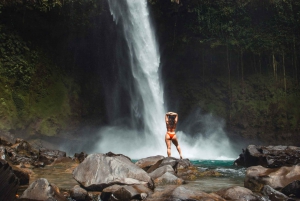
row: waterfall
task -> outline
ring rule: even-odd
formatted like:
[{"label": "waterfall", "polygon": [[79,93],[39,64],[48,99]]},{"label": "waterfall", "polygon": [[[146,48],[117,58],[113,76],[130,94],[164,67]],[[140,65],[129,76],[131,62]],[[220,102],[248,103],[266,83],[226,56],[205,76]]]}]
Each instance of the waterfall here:
[{"label": "waterfall", "polygon": [[[100,146],[105,147],[108,141],[119,141],[120,145],[116,151],[128,152],[125,154],[137,156],[137,155],[165,154],[166,150],[165,146],[164,137],[166,130],[164,119],[165,112],[163,96],[163,91],[159,73],[160,58],[154,32],[151,24],[146,0],[108,0],[110,11],[116,24],[118,29],[122,30],[122,36],[125,42],[117,44],[118,46],[119,57],[126,57],[122,62],[116,62],[117,68],[125,68],[126,68],[126,75],[123,73],[119,73],[119,81],[130,97],[130,113],[131,115],[129,123],[133,125],[130,129],[123,125],[118,125],[114,127],[108,127],[101,130],[102,142]],[[114,139],[107,137],[113,132]],[[122,96],[118,96],[119,101],[127,101],[122,99]],[[113,119],[117,118],[118,112],[117,110]],[[119,72],[124,72],[124,69],[119,70]],[[112,105],[120,105],[118,102]],[[131,73],[128,76],[128,69]],[[129,68],[127,68],[126,63],[128,63]],[[141,124],[144,126],[140,130]],[[118,87],[117,91],[121,91]]]},{"label": "waterfall", "polygon": [[[166,131],[164,116],[166,111],[164,105],[162,84],[159,74],[160,58],[153,28],[151,25],[147,4],[147,0],[108,0],[109,7],[118,32],[117,37],[115,56],[114,76],[117,77],[111,85],[116,85],[112,91],[110,87],[106,95],[108,108],[112,121],[110,126],[104,127],[99,131],[99,138],[95,152],[105,153],[109,151],[116,153],[121,153],[135,159],[156,155],[162,155],[166,156],[166,147],[164,138]],[[216,121],[212,116],[198,115],[186,124],[196,124],[204,129],[206,133],[195,133],[194,137],[181,131],[177,132],[177,137],[183,153],[183,157],[188,158],[207,158],[212,159],[234,157],[235,154],[223,129],[224,123],[220,121]],[[179,157],[176,148],[172,144],[172,156]],[[125,109],[126,116],[121,112]],[[179,113],[179,121],[181,121]]]},{"label": "waterfall", "polygon": [[[164,112],[165,114],[162,87],[159,75],[159,71],[160,59],[155,37],[152,27],[150,24],[149,14],[146,0],[125,0],[121,2],[114,0],[109,0],[109,7],[114,19],[115,23],[121,23],[122,25],[129,52],[129,60],[132,74],[135,80],[135,84],[137,88],[136,93],[131,94],[132,113],[137,113],[142,117],[145,127],[145,132],[151,135],[161,138],[164,127]],[[142,111],[144,112],[140,115],[137,106],[139,101],[141,101],[143,105]],[[138,100],[140,96],[142,100]]]}]

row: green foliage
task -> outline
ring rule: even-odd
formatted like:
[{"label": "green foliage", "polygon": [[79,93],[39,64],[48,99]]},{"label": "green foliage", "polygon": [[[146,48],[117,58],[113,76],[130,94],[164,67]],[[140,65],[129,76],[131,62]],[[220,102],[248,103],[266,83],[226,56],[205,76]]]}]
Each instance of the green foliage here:
[{"label": "green foliage", "polygon": [[0,62],[1,66],[0,71],[1,75],[6,77],[11,82],[16,84],[21,87],[28,87],[30,83],[35,70],[35,66],[37,62],[37,52],[30,50],[27,43],[22,40],[19,36],[14,33],[9,32],[3,25],[0,25]]}]

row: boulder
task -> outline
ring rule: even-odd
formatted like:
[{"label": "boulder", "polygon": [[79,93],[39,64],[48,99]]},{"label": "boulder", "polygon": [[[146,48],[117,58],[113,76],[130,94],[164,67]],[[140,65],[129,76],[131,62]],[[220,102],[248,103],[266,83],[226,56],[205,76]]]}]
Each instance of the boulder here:
[{"label": "boulder", "polygon": [[42,149],[40,149],[39,152],[39,157],[38,161],[41,162],[42,162],[46,165],[50,165],[51,164],[57,159],[62,157],[66,157],[66,152],[65,152],[58,150]]},{"label": "boulder", "polygon": [[74,169],[73,174],[74,179],[80,183],[85,188],[89,190],[101,190],[109,186],[116,184],[127,185],[140,184],[147,185],[150,189],[154,189],[154,184],[150,176],[142,169],[137,166],[127,157],[122,155],[108,154],[91,154],[80,164]]},{"label": "boulder", "polygon": [[277,191],[268,185],[265,185],[262,190],[261,192],[263,196],[268,198],[268,200],[275,201],[289,201],[293,200],[289,198],[289,197],[278,191]]},{"label": "boulder", "polygon": [[25,168],[20,168],[16,166],[15,165],[12,169],[14,173],[19,179],[20,185],[25,185],[29,184],[30,175],[31,171],[29,169]]},{"label": "boulder", "polygon": [[32,183],[30,185],[23,193],[20,197],[19,201],[20,200],[25,200],[36,201],[45,200],[50,201],[54,200],[59,201],[68,201],[60,192],[59,188],[55,185],[54,184],[50,184],[47,179],[43,178],[39,178],[41,179],[38,179]]},{"label": "boulder", "polygon": [[149,176],[153,179],[157,179],[156,178],[160,177],[167,172],[171,173],[171,174],[175,175],[175,172],[171,165],[168,165],[160,167],[159,168],[150,173],[149,172]]},{"label": "boulder", "polygon": [[259,198],[250,190],[246,188],[238,186],[234,186],[224,189],[220,190],[216,192],[215,193],[226,200],[230,200],[245,201],[252,201],[259,200]]},{"label": "boulder", "polygon": [[260,192],[265,185],[268,185],[273,188],[277,190],[281,189],[292,182],[298,180],[300,180],[300,165],[294,165],[296,166],[288,167],[274,168],[274,169],[262,167],[263,166],[254,166],[247,168],[244,182],[244,186],[249,189],[255,192]]},{"label": "boulder", "polygon": [[112,185],[114,186],[110,186],[104,189],[103,190],[101,194],[101,200],[105,201],[109,200],[113,200],[120,199],[118,200],[135,199],[140,199],[138,200],[144,199],[149,196],[152,192],[153,191],[143,185],[122,186],[120,185]]},{"label": "boulder", "polygon": [[87,154],[83,152],[79,153],[75,153],[74,156],[74,160],[79,163],[81,163],[87,156]]},{"label": "boulder", "polygon": [[141,200],[145,199],[147,197],[147,193],[141,193],[133,187],[131,186],[123,186],[117,190],[116,191],[112,193],[111,198],[114,198],[110,200],[135,200],[133,199]]},{"label": "boulder", "polygon": [[221,201],[225,201],[223,198],[215,194],[210,194],[200,191],[193,191],[188,188],[187,188],[183,186],[179,186],[174,190],[172,194],[172,198],[178,200],[208,200]]},{"label": "boulder", "polygon": [[188,169],[191,165],[192,167],[192,164],[189,159],[182,159],[178,160],[178,162],[175,168],[177,170]]},{"label": "boulder", "polygon": [[246,150],[243,150],[243,153],[240,154],[239,158],[235,160],[234,164],[237,165],[247,167],[260,165],[264,167],[274,168],[278,167],[287,166],[291,166],[300,163],[300,147],[290,146],[261,146],[249,145]]},{"label": "boulder", "polygon": [[169,172],[164,173],[162,176],[161,176],[155,179],[154,181],[155,185],[181,185],[185,183],[185,181],[183,179],[179,178],[173,174]]},{"label": "boulder", "polygon": [[173,157],[167,157],[163,159],[159,166],[160,167],[167,165],[171,165],[173,169],[175,169],[177,165],[179,160]]},{"label": "boulder", "polygon": [[160,161],[165,158],[165,157],[161,155],[156,155],[158,156],[153,156],[145,158],[138,160],[135,164],[146,171],[152,166],[156,164],[159,160]]},{"label": "boulder", "polygon": [[293,197],[295,197],[300,198],[300,180],[295,180],[297,181],[294,181],[286,186],[281,190],[281,192],[288,196]]},{"label": "boulder", "polygon": [[85,189],[82,188],[78,185],[74,186],[70,191],[70,197],[75,200],[78,201],[85,201],[87,199],[88,193]]},{"label": "boulder", "polygon": [[10,140],[4,139],[3,135],[1,138],[0,136],[0,145],[7,146],[12,146],[12,143],[10,142],[8,141]]},{"label": "boulder", "polygon": [[7,163],[7,161],[0,159],[0,200],[15,200],[16,195],[19,185],[19,180],[15,175],[12,170],[11,166]]}]

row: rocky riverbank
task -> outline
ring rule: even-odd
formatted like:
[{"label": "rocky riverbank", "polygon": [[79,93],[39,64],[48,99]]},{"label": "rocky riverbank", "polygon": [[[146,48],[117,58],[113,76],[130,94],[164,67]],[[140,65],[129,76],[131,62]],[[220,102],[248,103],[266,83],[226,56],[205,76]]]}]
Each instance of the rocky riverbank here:
[{"label": "rocky riverbank", "polygon": [[[122,200],[144,200],[155,201],[192,200],[214,200],[218,201],[229,200],[256,200],[261,201],[269,200],[273,201],[290,200],[299,200],[300,184],[300,165],[289,162],[284,163],[282,157],[283,150],[288,150],[292,147],[280,147],[281,150],[276,152],[280,155],[280,163],[273,162],[272,164],[283,164],[279,167],[273,168],[265,167],[260,164],[251,163],[246,172],[245,181],[244,186],[235,186],[209,193],[196,190],[185,184],[192,180],[199,179],[204,176],[209,177],[221,176],[221,173],[210,170],[201,170],[193,165],[188,159],[178,159],[170,157],[159,156],[152,156],[138,160],[134,164],[130,158],[122,154],[106,153],[97,153],[88,155],[82,152],[71,157],[67,156],[65,152],[57,150],[43,149],[38,150],[34,148],[26,141],[19,139],[12,143],[0,138],[0,175],[1,179],[0,190],[0,200],[32,200],[83,201],[101,200],[105,201]],[[36,174],[37,170],[42,170],[46,167],[53,167],[52,174],[59,165],[66,172],[73,176],[74,183],[73,187],[67,188],[60,188],[46,178],[39,178]],[[271,147],[268,147],[269,152],[264,151],[264,157],[269,158],[272,156],[272,160],[277,160],[274,156],[275,151],[271,151]],[[236,165],[244,165],[248,158],[241,154],[241,158],[236,161]],[[244,153],[254,153],[255,146],[249,146]],[[19,195],[17,193],[23,185],[28,185]],[[297,157],[299,148],[295,147],[291,150],[296,150],[293,157]],[[29,184],[29,178],[35,178],[34,181]],[[263,158],[262,156],[255,152],[258,157]],[[278,147],[273,147],[274,150],[280,148]],[[264,150],[259,147],[258,150]],[[244,163],[240,162],[242,159]]]}]

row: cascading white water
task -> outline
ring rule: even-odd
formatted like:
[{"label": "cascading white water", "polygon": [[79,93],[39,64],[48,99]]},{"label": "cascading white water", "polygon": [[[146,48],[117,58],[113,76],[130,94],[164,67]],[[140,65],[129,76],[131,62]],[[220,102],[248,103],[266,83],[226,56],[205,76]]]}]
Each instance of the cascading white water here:
[{"label": "cascading white water", "polygon": [[[130,64],[133,75],[136,80],[138,91],[142,99],[144,110],[144,112],[142,116],[144,120],[146,132],[157,137],[161,135],[162,130],[164,127],[164,107],[163,94],[158,71],[160,62],[160,59],[155,37],[150,25],[149,14],[146,0],[124,0],[127,4],[121,3],[115,0],[109,0],[110,10],[116,23],[122,22],[125,37],[128,46],[130,58]],[[136,102],[137,94],[132,94],[132,103]],[[135,109],[134,103],[131,109]]]},{"label": "cascading white water", "polygon": [[[146,0],[108,0],[110,11],[116,24],[121,23],[127,45],[129,59],[132,75],[135,80],[135,86],[138,90],[130,90],[132,114],[136,113],[143,119],[144,127],[143,131],[146,135],[139,141],[152,149],[162,151],[164,144],[164,137],[165,127],[164,118],[165,112],[162,87],[159,75],[159,71],[160,59],[155,37],[150,22],[148,9]],[[133,138],[137,138],[132,133],[137,132],[138,131],[131,130],[126,133]],[[131,141],[138,140],[136,139],[131,139]],[[142,109],[138,108],[142,105]],[[138,132],[137,135],[141,135]],[[147,149],[145,146],[143,149]]]},{"label": "cascading white water", "polygon": [[[135,159],[156,155],[166,155],[166,148],[164,140],[166,129],[164,119],[165,111],[162,86],[159,74],[160,59],[155,37],[151,26],[147,4],[147,0],[108,0],[110,11],[116,24],[123,30],[123,37],[125,38],[128,51],[128,58],[132,76],[135,80],[133,86],[125,88],[130,95],[131,113],[141,119],[144,124],[144,128],[142,131],[136,128],[129,128],[123,125],[118,125],[102,128],[100,132],[100,137],[98,148],[94,151],[102,152],[106,152],[110,151],[127,155]],[[193,138],[179,130],[178,134],[179,142],[183,152],[183,157],[194,158],[204,158],[215,159],[224,157],[234,157],[234,153],[231,148],[229,141],[224,131],[222,122],[215,122],[213,118],[202,116],[200,119],[204,125],[210,125],[206,130],[203,138],[203,133],[200,133]],[[179,156],[174,146],[172,149],[172,156]],[[131,83],[128,77],[124,78],[120,77],[124,83]],[[125,67],[119,64],[118,68]],[[214,122],[213,124],[208,123]]]}]

